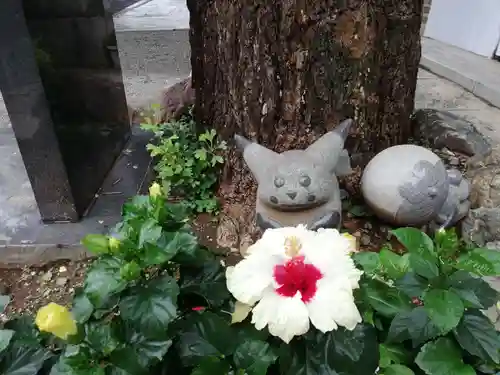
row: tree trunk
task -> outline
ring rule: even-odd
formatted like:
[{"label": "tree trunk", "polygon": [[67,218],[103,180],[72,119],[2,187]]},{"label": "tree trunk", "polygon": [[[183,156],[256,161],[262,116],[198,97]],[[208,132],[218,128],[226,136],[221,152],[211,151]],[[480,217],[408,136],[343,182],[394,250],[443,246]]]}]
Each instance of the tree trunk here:
[{"label": "tree trunk", "polygon": [[[280,152],[287,149],[305,146],[347,117],[353,118],[356,125],[347,145],[352,154],[369,156],[389,146],[405,142],[409,134],[420,53],[420,31],[422,16],[422,0],[187,0],[191,16],[190,34],[193,87],[196,93],[195,115],[201,123],[215,128],[223,138],[229,140],[238,133]],[[238,183],[234,176],[239,173],[240,162],[231,151],[227,177],[233,175],[232,183]]]}]

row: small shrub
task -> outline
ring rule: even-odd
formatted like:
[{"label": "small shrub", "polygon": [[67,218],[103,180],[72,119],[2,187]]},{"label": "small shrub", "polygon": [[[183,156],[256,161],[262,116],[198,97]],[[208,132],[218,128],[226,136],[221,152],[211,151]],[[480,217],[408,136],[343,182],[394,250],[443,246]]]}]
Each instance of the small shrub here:
[{"label": "small shrub", "polygon": [[[500,266],[499,252],[483,249],[468,249],[460,244],[454,232],[439,232],[434,241],[422,232],[409,228],[398,229],[393,233],[407,249],[408,254],[398,255],[386,247],[379,253],[358,253],[354,261],[365,271],[358,285],[336,282],[335,271],[327,281],[352,301],[351,287],[355,289],[355,302],[364,319],[351,330],[340,328],[321,334],[312,323],[306,333],[292,339],[289,345],[269,333],[267,328],[256,330],[248,313],[253,307],[236,302],[227,289],[226,272],[233,281],[237,271],[227,269],[205,248],[199,245],[189,226],[188,218],[189,208],[184,202],[169,203],[159,184],[150,187],[150,195],[133,197],[123,208],[123,218],[110,235],[87,235],[82,243],[97,256],[86,275],[82,288],[76,290],[71,310],[52,303],[40,309],[35,320],[29,316],[16,317],[2,324],[0,331],[0,373],[4,375],[301,375],[369,375],[373,374],[394,375],[478,375],[497,374],[499,370],[499,335],[481,311],[498,302],[498,294],[480,277],[498,275]],[[250,284],[262,282],[259,251],[278,250],[270,257],[298,256],[294,272],[300,270],[306,260],[301,253],[301,242],[294,238],[299,229],[286,228],[288,243],[270,247],[264,240],[254,251]],[[360,276],[349,258],[344,259],[351,267],[344,270],[349,277]],[[295,321],[268,315],[266,319],[296,325]],[[347,240],[335,242],[353,248],[348,236],[336,236]],[[0,313],[10,299],[0,295]],[[336,312],[338,319],[345,320],[344,311],[340,305]],[[315,251],[323,242],[305,244]],[[326,258],[316,251],[316,262]],[[246,274],[240,267],[237,277]],[[239,289],[240,296],[249,296]],[[339,260],[346,255],[336,254]]]},{"label": "small shrub", "polygon": [[174,121],[163,124],[154,124],[152,120],[142,125],[143,129],[153,131],[156,142],[148,145],[147,148],[156,160],[155,170],[165,189],[170,190],[173,195],[183,197],[187,202],[189,207],[196,212],[214,212],[217,208],[217,203],[214,193],[218,178],[219,167],[224,163],[222,153],[226,148],[225,142],[217,140],[215,129],[207,130],[200,134],[192,117],[191,110],[188,116],[185,116],[178,121]]},{"label": "small shrub", "polygon": [[481,277],[500,275],[500,251],[468,247],[460,242],[454,230],[437,232],[434,241],[424,233],[412,228],[401,228],[392,232],[408,252],[400,256],[386,247],[378,253],[359,253],[354,257],[366,272],[361,289],[365,320],[370,322],[379,330],[381,374],[390,375],[396,374],[407,375],[415,374],[442,375],[497,374],[500,370],[500,337],[492,323],[481,311],[489,308],[497,303],[500,295]]}]

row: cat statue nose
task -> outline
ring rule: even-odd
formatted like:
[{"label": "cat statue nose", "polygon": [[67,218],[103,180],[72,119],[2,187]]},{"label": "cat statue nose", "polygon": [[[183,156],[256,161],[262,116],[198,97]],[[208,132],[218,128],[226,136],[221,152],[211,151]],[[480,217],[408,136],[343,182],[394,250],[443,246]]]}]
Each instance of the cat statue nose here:
[{"label": "cat statue nose", "polygon": [[297,192],[288,192],[287,194],[290,198],[291,199],[293,200],[297,195]]}]

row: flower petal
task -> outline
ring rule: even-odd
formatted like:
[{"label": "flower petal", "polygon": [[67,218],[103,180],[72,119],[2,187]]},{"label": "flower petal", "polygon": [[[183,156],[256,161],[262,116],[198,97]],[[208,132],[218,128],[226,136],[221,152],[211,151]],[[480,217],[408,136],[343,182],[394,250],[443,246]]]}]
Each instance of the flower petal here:
[{"label": "flower petal", "polygon": [[239,323],[244,321],[245,320],[252,309],[252,306],[244,304],[244,303],[237,301],[236,301],[234,310],[232,314],[231,315],[231,324]]},{"label": "flower petal", "polygon": [[264,293],[263,297],[253,310],[252,322],[259,331],[267,325],[271,335],[279,337],[287,344],[291,341],[293,337],[305,334],[310,328],[308,310],[302,301],[300,293],[298,293],[293,297],[283,297],[275,293],[273,289],[269,288]]},{"label": "flower petal", "polygon": [[280,263],[281,259],[271,254],[250,254],[248,257],[243,259],[235,266],[226,270],[226,285],[231,294],[239,301],[248,305],[254,305],[262,296],[262,292],[273,283],[273,271],[276,264]]},{"label": "flower petal", "polygon": [[325,277],[346,278],[351,281],[351,289],[360,287],[358,283],[363,272],[357,269],[354,262],[350,256],[352,246],[351,242],[347,237],[343,236],[335,229],[324,229],[318,231],[317,235],[314,240],[306,243],[302,250],[307,262],[316,266]]},{"label": "flower petal", "polygon": [[297,239],[301,245],[311,241],[317,233],[307,230],[303,224],[296,227],[286,227],[270,229],[266,230],[261,238],[256,243],[249,247],[248,252],[251,253],[265,253],[270,254],[270,253],[278,255],[285,256],[285,242],[288,238],[293,237],[297,238]]},{"label": "flower petal", "polygon": [[337,329],[337,326],[342,326],[349,330],[353,330],[359,322],[360,324],[362,319],[358,310],[354,302],[354,298],[348,280],[341,282],[341,280],[335,281],[331,279],[321,279],[317,285],[318,289],[313,299],[307,305],[311,322],[316,328],[324,333]]},{"label": "flower petal", "polygon": [[77,326],[72,314],[65,306],[62,306],[52,302],[39,309],[36,316],[35,323],[39,330],[44,332],[48,332],[64,340],[77,333]]}]

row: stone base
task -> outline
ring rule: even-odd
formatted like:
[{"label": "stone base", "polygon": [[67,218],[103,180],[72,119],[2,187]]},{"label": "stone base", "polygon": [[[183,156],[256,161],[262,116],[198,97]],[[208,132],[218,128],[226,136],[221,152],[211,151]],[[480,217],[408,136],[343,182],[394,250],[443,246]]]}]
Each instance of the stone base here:
[{"label": "stone base", "polygon": [[263,230],[274,228],[289,226],[296,226],[300,224],[305,224],[310,230],[316,230],[319,228],[333,228],[340,229],[341,225],[341,202],[339,198],[338,200],[333,200],[325,204],[320,206],[299,211],[290,211],[286,212],[273,209],[257,201],[256,206],[256,217],[257,225]]},{"label": "stone base", "polygon": [[[39,265],[58,260],[75,260],[90,256],[80,243],[83,236],[90,233],[105,233],[121,219],[121,209],[124,202],[133,195],[146,193],[153,176],[150,170],[151,160],[145,146],[149,142],[150,134],[135,128],[131,138],[107,176],[92,205],[83,219],[76,223],[65,223],[45,224],[41,222],[39,213],[35,209],[28,212],[21,211],[15,212],[13,207],[9,213],[11,219],[20,225],[0,228],[0,266]],[[16,214],[22,216],[18,221],[15,217]]]}]

